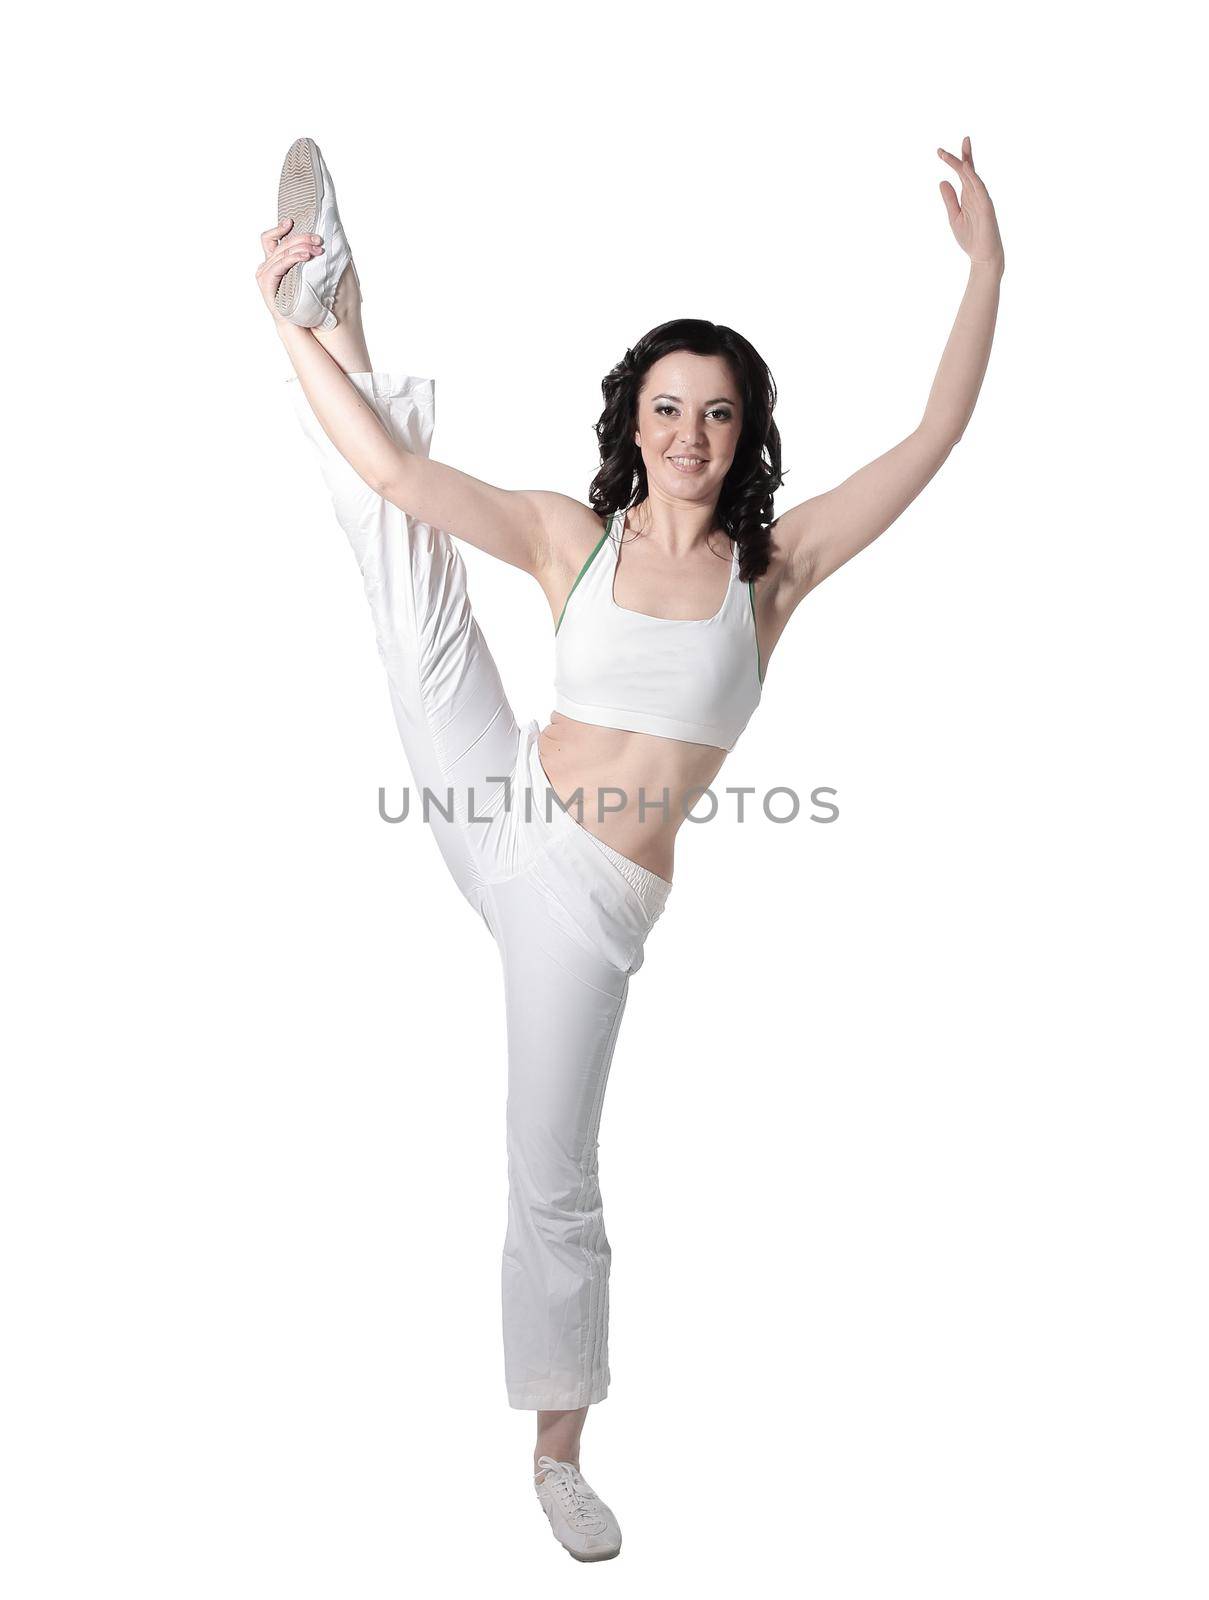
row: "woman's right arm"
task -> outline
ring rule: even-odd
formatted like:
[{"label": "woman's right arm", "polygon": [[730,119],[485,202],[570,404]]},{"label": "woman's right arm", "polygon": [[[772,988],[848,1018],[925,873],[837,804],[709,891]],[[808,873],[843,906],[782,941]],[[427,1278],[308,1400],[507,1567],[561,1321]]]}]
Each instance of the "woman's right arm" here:
[{"label": "woman's right arm", "polygon": [[538,577],[553,564],[552,531],[570,501],[568,496],[540,491],[511,491],[498,488],[449,466],[405,449],[387,432],[373,408],[310,330],[289,323],[277,313],[274,299],[280,279],[301,256],[301,248],[286,241],[270,253],[257,274],[262,293],[313,413],[335,446],[370,488],[417,520],[444,531]]},{"label": "woman's right arm", "polygon": [[535,491],[507,491],[454,468],[408,450],[387,433],[375,411],[309,329],[282,322],[277,328],[314,415],[335,446],[374,491],[412,516],[536,576],[551,563],[549,522],[555,509],[552,503],[567,497]]}]

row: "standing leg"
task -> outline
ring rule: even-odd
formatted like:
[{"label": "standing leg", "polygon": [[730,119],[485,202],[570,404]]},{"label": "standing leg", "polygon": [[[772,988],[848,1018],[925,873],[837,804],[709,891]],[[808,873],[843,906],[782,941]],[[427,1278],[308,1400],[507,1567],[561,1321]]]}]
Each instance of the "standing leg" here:
[{"label": "standing leg", "polygon": [[[605,1228],[599,1177],[598,1138],[607,1081],[628,992],[629,975],[567,932],[532,872],[493,885],[504,971],[508,1036],[507,1146],[509,1183],[508,1222],[501,1269],[506,1388],[511,1406],[546,1413],[577,1412],[605,1397],[609,1384],[608,1344],[610,1247]],[[581,1417],[547,1418],[535,1457],[561,1442],[577,1449]]]}]

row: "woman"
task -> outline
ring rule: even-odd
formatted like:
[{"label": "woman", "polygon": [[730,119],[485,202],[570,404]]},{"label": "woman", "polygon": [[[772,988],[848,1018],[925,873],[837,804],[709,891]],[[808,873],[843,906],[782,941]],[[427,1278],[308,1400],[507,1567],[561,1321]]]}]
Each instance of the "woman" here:
[{"label": "woman", "polygon": [[[597,426],[602,463],[585,503],[557,493],[502,490],[431,459],[433,381],[375,371],[362,332],[360,287],[327,169],[313,140],[296,140],[282,168],[277,225],[263,234],[258,283],[293,366],[295,404],[362,572],[412,778],[432,800],[426,814],[454,879],[495,940],[503,962],[508,1038],[508,1221],[501,1288],[508,1402],[538,1412],[534,1484],[557,1539],[579,1560],[608,1559],[621,1547],[617,1520],[579,1473],[579,1443],[588,1407],[606,1396],[609,1252],[598,1185],[597,1134],[607,1076],[631,978],[671,888],[676,829],[716,775],[758,703],[770,655],[801,599],[893,522],[937,472],[968,424],[989,358],[1004,260],[996,219],[965,138],[962,157],[937,153],[963,180],[960,201],[948,181],[940,184],[954,238],[970,258],[970,278],[918,428],[838,486],[773,518],[773,492],[781,482],[774,382],[756,350],[732,329],[686,318],[648,332],[602,382],[606,405]],[[468,601],[457,538],[526,571],[542,586],[555,628],[555,707],[548,725],[518,726]]]}]

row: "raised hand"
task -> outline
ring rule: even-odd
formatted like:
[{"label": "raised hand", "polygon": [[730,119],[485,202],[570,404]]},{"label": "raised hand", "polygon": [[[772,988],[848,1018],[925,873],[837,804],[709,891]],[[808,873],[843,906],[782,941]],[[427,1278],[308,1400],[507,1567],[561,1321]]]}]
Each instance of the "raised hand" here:
[{"label": "raised hand", "polygon": [[963,138],[963,153],[960,159],[942,148],[938,149],[938,155],[957,172],[962,182],[960,202],[951,182],[944,181],[939,184],[954,236],[973,264],[993,265],[1002,270],[1004,263],[1004,252],[993,205],[985,185],[974,169],[970,137]]},{"label": "raised hand", "polygon": [[256,273],[257,281],[264,299],[276,322],[285,322],[276,309],[275,299],[278,287],[285,274],[298,262],[312,258],[322,252],[324,247],[319,235],[305,233],[289,238],[284,237],[294,228],[293,219],[287,219],[262,233],[260,237],[264,258]]}]

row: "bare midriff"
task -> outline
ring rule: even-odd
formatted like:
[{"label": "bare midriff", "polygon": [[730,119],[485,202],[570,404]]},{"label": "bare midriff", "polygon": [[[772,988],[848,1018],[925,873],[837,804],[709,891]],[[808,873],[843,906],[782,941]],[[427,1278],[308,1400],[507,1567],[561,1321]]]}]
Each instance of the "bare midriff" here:
[{"label": "bare midriff", "polygon": [[552,711],[550,723],[540,731],[538,749],[541,763],[554,791],[574,821],[631,860],[670,882],[673,876],[675,837],[688,812],[707,816],[710,802],[700,797],[721,768],[728,752],[718,747],[585,723]]}]

